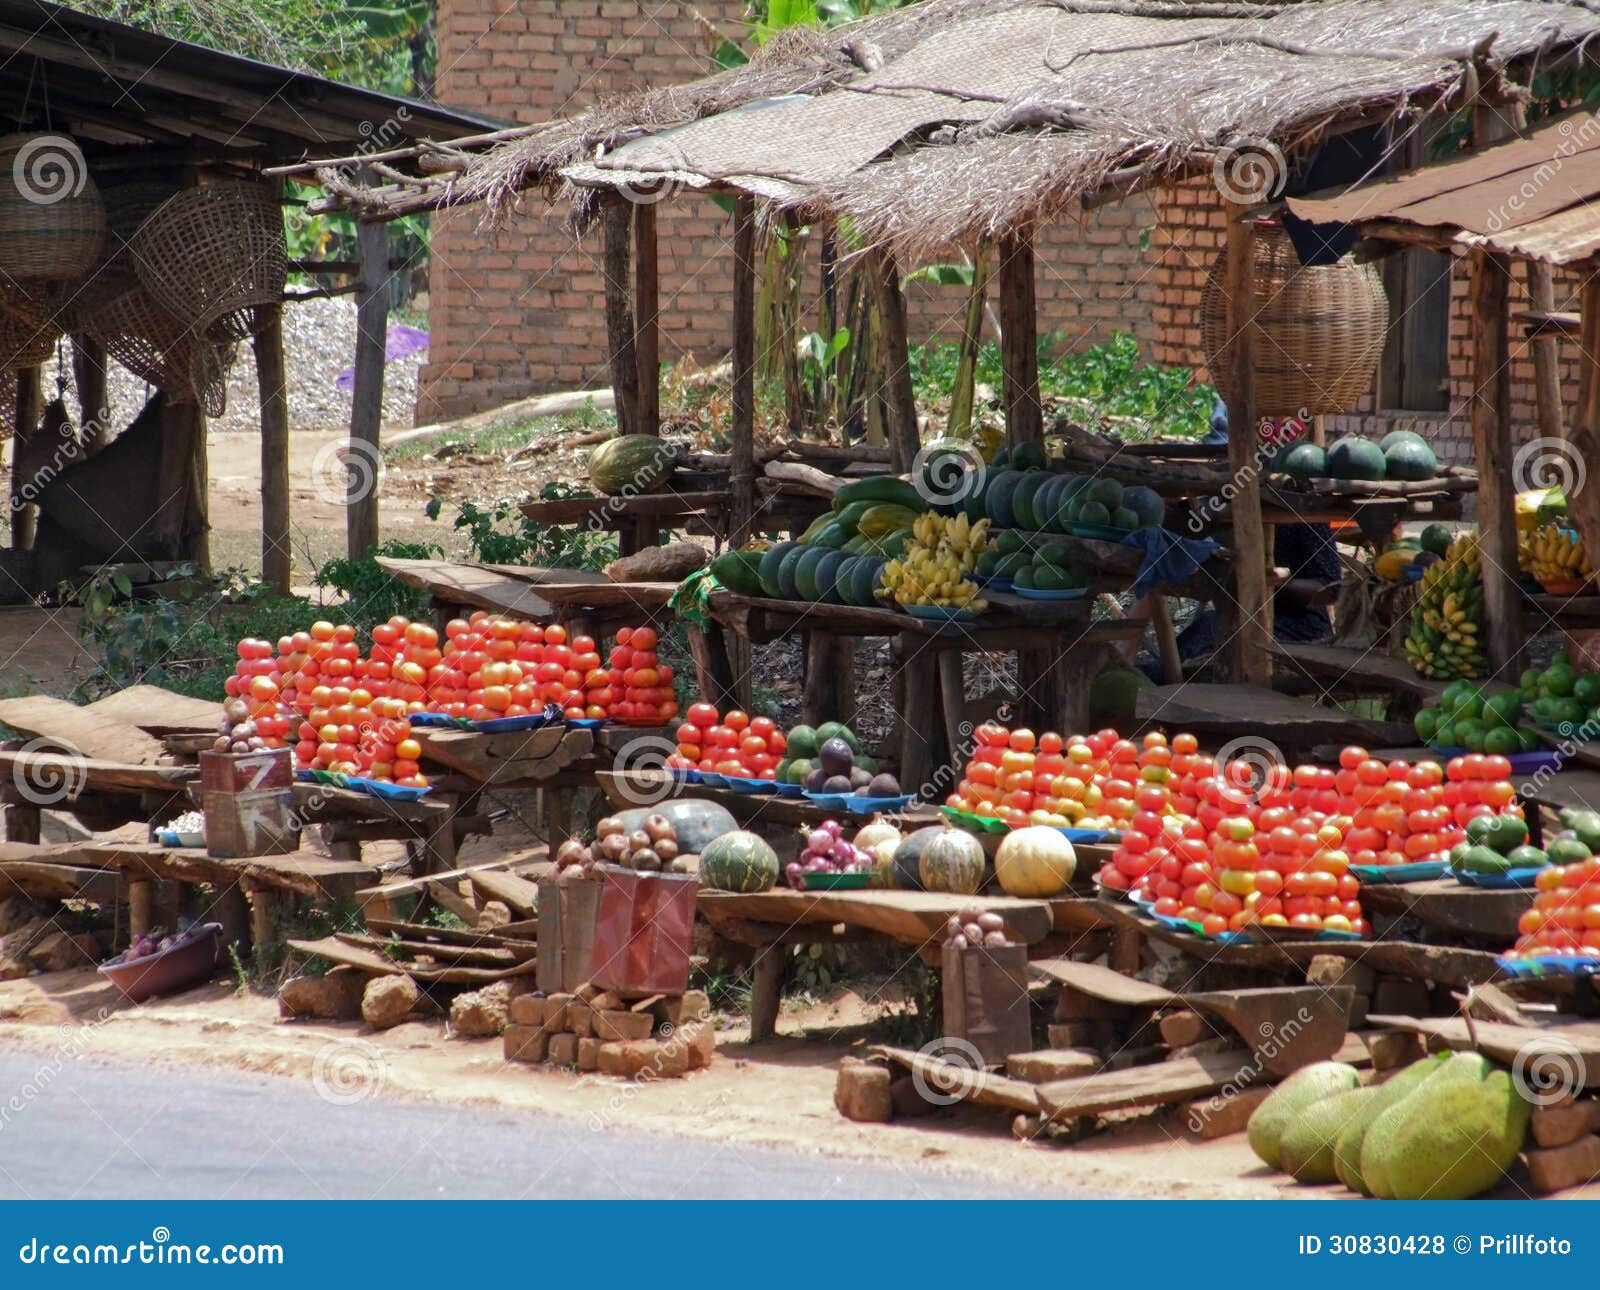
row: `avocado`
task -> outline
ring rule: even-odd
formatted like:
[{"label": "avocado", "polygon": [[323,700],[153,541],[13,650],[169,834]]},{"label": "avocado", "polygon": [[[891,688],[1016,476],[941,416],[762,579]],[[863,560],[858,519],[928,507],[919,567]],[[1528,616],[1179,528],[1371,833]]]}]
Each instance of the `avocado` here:
[{"label": "avocado", "polygon": [[1582,841],[1593,852],[1600,844],[1600,812],[1589,810],[1577,810],[1569,809],[1562,812],[1560,818],[1564,827],[1573,831],[1578,840]]}]

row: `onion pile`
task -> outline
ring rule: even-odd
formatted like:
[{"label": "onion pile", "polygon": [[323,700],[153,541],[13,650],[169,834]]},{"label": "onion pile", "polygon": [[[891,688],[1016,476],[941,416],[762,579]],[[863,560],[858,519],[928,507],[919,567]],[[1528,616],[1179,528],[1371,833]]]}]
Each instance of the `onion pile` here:
[{"label": "onion pile", "polygon": [[807,873],[842,873],[869,872],[875,870],[877,862],[874,855],[843,839],[843,829],[837,820],[828,819],[816,828],[805,832],[805,847],[799,859],[788,864],[784,871],[791,888],[802,888]]},{"label": "onion pile", "polygon": [[619,817],[606,817],[597,824],[595,841],[587,845],[575,839],[569,839],[558,849],[555,861],[558,874],[586,878],[596,864],[607,864],[642,872],[687,873],[689,867],[681,857],[674,824],[663,815],[653,814],[645,819],[639,829],[629,832]]},{"label": "onion pile", "polygon": [[219,733],[213,745],[213,751],[224,753],[246,753],[264,750],[272,746],[259,732],[246,701],[238,697],[230,697],[223,705],[224,714],[219,724]]},{"label": "onion pile", "polygon": [[965,909],[948,919],[945,930],[944,946],[960,949],[981,946],[989,947],[1004,946],[1012,943],[1007,937],[1003,918],[997,913],[975,909]]}]

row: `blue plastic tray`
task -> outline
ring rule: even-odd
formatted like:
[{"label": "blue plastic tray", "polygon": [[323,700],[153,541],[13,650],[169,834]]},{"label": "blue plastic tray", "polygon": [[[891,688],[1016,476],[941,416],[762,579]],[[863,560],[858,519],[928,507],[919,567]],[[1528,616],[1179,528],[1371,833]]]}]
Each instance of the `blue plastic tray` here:
[{"label": "blue plastic tray", "polygon": [[1053,826],[1072,843],[1093,844],[1119,842],[1122,836],[1119,832],[1109,830],[1083,829],[1064,826]]},{"label": "blue plastic tray", "polygon": [[1500,890],[1532,887],[1544,867],[1512,869],[1504,873],[1490,874],[1453,870],[1452,875],[1459,884],[1469,887]]},{"label": "blue plastic tray", "polygon": [[960,608],[932,605],[910,605],[903,607],[909,615],[922,620],[958,622],[973,621],[981,616],[978,612]]},{"label": "blue plastic tray", "polygon": [[1400,884],[1433,880],[1443,876],[1448,870],[1448,865],[1440,860],[1387,866],[1377,865],[1351,865],[1349,869],[1362,883],[1389,884]]},{"label": "blue plastic tray", "polygon": [[1513,959],[1497,956],[1496,964],[1511,976],[1519,978],[1534,978],[1546,976],[1576,976],[1591,975],[1600,971],[1600,960],[1588,956],[1566,955],[1548,955],[1525,959]]},{"label": "blue plastic tray", "polygon": [[396,785],[364,778],[313,770],[296,771],[296,779],[306,782],[322,783],[387,800],[406,801],[416,801],[428,794],[432,789]]},{"label": "blue plastic tray", "polygon": [[697,784],[701,782],[701,773],[698,769],[675,767],[668,767],[668,774],[674,781],[692,784]]},{"label": "blue plastic tray", "polygon": [[1079,588],[1063,590],[1042,590],[1013,587],[1013,594],[1025,599],[1040,601],[1069,601],[1083,598],[1088,595],[1088,588]]},{"label": "blue plastic tray", "polygon": [[572,728],[587,729],[596,729],[605,725],[609,724],[609,720],[605,718],[596,719],[592,718],[565,718],[565,724]]},{"label": "blue plastic tray", "polygon": [[1067,530],[1070,534],[1078,537],[1119,543],[1135,530],[1127,530],[1105,525],[1091,524],[1074,522],[1069,525]]},{"label": "blue plastic tray", "polygon": [[779,782],[776,786],[777,795],[783,798],[794,799],[799,799],[805,796],[803,785],[783,782]]},{"label": "blue plastic tray", "polygon": [[985,588],[1001,592],[1011,592],[1015,586],[1010,578],[996,577],[987,577],[975,574],[967,574],[965,578]]},{"label": "blue plastic tray", "polygon": [[805,792],[804,797],[824,809],[834,811],[846,811],[856,814],[868,815],[877,813],[899,811],[914,799],[914,795],[906,794],[895,797],[879,798],[861,797],[856,795],[815,793]]},{"label": "blue plastic tray", "polygon": [[699,771],[699,782],[715,788],[728,788],[727,777],[717,772]]},{"label": "blue plastic tray", "polygon": [[721,777],[723,781],[723,786],[736,793],[750,795],[775,794],[778,786],[775,780],[726,776]]},{"label": "blue plastic tray", "polygon": [[[1558,750],[1547,749],[1507,755],[1514,776],[1524,776],[1534,774],[1544,768],[1559,769],[1563,760]],[[1429,749],[1446,759],[1469,755],[1465,748],[1446,748],[1428,744]]]},{"label": "blue plastic tray", "polygon": [[471,728],[483,733],[502,733],[536,729],[552,724],[560,724],[565,720],[559,707],[552,705],[540,713],[514,717],[488,719],[472,723]]}]

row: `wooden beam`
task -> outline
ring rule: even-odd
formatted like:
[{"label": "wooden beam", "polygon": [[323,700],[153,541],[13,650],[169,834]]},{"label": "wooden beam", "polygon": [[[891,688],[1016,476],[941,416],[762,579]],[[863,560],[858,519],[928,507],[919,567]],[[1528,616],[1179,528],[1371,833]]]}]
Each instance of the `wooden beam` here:
[{"label": "wooden beam", "polygon": [[1039,388],[1037,346],[1037,319],[1034,248],[1031,230],[1001,238],[999,245],[999,286],[1002,334],[1001,341],[1004,384],[1003,403],[1006,419],[1008,444],[1044,443],[1042,403]]},{"label": "wooden beam", "polygon": [[389,240],[387,224],[357,222],[357,258],[360,265],[357,298],[357,330],[350,432],[347,448],[347,555],[351,560],[362,559],[379,541],[379,500],[382,409],[389,301]]},{"label": "wooden beam", "polygon": [[630,287],[629,275],[630,243],[632,230],[631,205],[619,197],[612,196],[605,201],[601,219],[603,243],[602,264],[605,298],[605,320],[611,381],[614,390],[619,436],[635,433],[638,426],[638,376],[635,325],[629,301]]},{"label": "wooden beam", "polygon": [[11,448],[12,465],[11,482],[11,548],[20,551],[30,550],[33,546],[37,525],[37,507],[31,503],[22,503],[29,482],[24,473],[24,444],[37,430],[42,409],[40,370],[36,365],[16,372],[15,428]]},{"label": "wooden beam", "polygon": [[262,572],[264,582],[282,595],[289,594],[291,582],[289,435],[288,405],[284,363],[282,307],[272,307],[263,327],[253,339],[260,397],[260,447],[262,482]]},{"label": "wooden beam", "polygon": [[660,374],[659,261],[657,235],[656,204],[640,203],[633,207],[634,237],[634,304],[636,365],[638,386],[637,433],[660,435]]},{"label": "wooden beam", "polygon": [[107,395],[107,356],[103,344],[95,338],[75,333],[72,338],[72,355],[74,379],[78,393],[80,428],[87,449],[96,450],[111,441],[110,410]]},{"label": "wooden beam", "polygon": [[756,254],[754,199],[744,196],[735,199],[734,226],[731,467],[730,475],[733,497],[733,514],[729,532],[729,546],[740,547],[751,537],[755,510],[754,412]]},{"label": "wooden beam", "polygon": [[1505,678],[1517,676],[1522,645],[1512,440],[1510,419],[1509,296],[1512,263],[1502,254],[1473,249],[1469,256],[1473,348],[1470,417],[1479,482],[1477,503],[1490,673]]},{"label": "wooden beam", "polygon": [[1237,683],[1266,683],[1271,671],[1271,657],[1265,646],[1272,640],[1271,605],[1268,584],[1270,556],[1261,506],[1260,473],[1256,455],[1257,440],[1253,372],[1252,322],[1256,309],[1253,270],[1255,226],[1240,218],[1244,206],[1229,202],[1224,286],[1227,303],[1227,331],[1233,370],[1230,385],[1235,393],[1228,403],[1229,463],[1235,492],[1230,509],[1235,554],[1233,604],[1219,607],[1219,634],[1226,678]]},{"label": "wooden beam", "polygon": [[906,300],[900,282],[898,263],[890,253],[880,252],[874,258],[872,269],[882,325],[881,357],[888,412],[888,436],[892,463],[896,472],[904,473],[910,470],[920,446],[915,394],[910,365]]},{"label": "wooden beam", "polygon": [[[1600,469],[1600,277],[1591,276],[1584,281],[1581,299],[1580,375],[1578,403],[1567,436],[1577,462],[1585,464],[1590,469]],[[1600,554],[1600,479],[1591,486],[1585,475],[1579,475],[1568,493],[1568,512],[1592,561]]]}]

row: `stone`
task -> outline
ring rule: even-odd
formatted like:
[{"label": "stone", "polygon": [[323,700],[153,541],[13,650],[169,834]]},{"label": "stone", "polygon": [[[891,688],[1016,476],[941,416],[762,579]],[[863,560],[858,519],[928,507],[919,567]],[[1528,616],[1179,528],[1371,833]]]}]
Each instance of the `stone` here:
[{"label": "stone", "polygon": [[680,1042],[676,1032],[669,1040],[656,1042],[657,1053],[653,1069],[656,1075],[663,1078],[682,1078],[691,1068],[691,1046],[686,1042]]},{"label": "stone", "polygon": [[1185,1130],[1192,1136],[1202,1140],[1210,1140],[1244,1131],[1253,1112],[1271,1094],[1273,1086],[1263,1085],[1227,1094],[1221,1093],[1192,1101],[1181,1108],[1180,1114]]},{"label": "stone", "polygon": [[40,903],[23,894],[18,894],[0,900],[0,937],[20,930],[36,928],[48,922],[52,912]]},{"label": "stone", "polygon": [[402,973],[375,977],[367,983],[361,1000],[361,1016],[375,1029],[387,1029],[398,1024],[406,1018],[416,1004],[421,993],[415,981]]},{"label": "stone", "polygon": [[890,1092],[891,1074],[886,1065],[849,1057],[841,1059],[834,1095],[835,1107],[849,1120],[867,1123],[887,1123],[892,1119],[893,1105]]},{"label": "stone", "polygon": [[1075,1049],[1048,1049],[1010,1055],[1006,1059],[1006,1072],[1009,1077],[1038,1084],[1090,1074],[1098,1070],[1102,1064],[1099,1054],[1088,1050]]},{"label": "stone", "polygon": [[1163,1043],[1173,1048],[1184,1047],[1213,1036],[1214,1032],[1205,1019],[1196,1012],[1185,1010],[1166,1014],[1160,1018],[1159,1029]]},{"label": "stone", "polygon": [[359,971],[337,968],[320,977],[300,976],[285,981],[278,991],[279,1013],[286,1018],[307,1017],[328,1020],[352,1020],[360,1016],[366,979]]},{"label": "stone", "polygon": [[1404,1031],[1385,1031],[1372,1036],[1366,1041],[1374,1070],[1380,1072],[1410,1064],[1424,1056],[1422,1041],[1415,1033]]},{"label": "stone", "polygon": [[481,1038],[498,1036],[503,1032],[507,1023],[509,1001],[502,995],[496,995],[491,987],[483,990],[466,992],[458,995],[451,1001],[449,1019],[451,1033],[458,1038]]},{"label": "stone", "polygon": [[546,1014],[544,1024],[547,1031],[557,1033],[567,1030],[566,1014],[568,1006],[574,1001],[574,995],[567,993],[554,993],[547,996],[546,1003]]},{"label": "stone", "polygon": [[1054,1019],[1061,1022],[1086,1021],[1120,1021],[1125,1019],[1131,1009],[1098,998],[1068,986],[1062,986],[1057,995]]},{"label": "stone", "polygon": [[1527,1149],[1525,1153],[1532,1190],[1545,1194],[1588,1183],[1600,1176],[1600,1137],[1591,1134],[1568,1144],[1556,1147]]},{"label": "stone", "polygon": [[658,1045],[651,1040],[602,1042],[598,1054],[597,1068],[602,1074],[630,1077],[636,1076],[653,1064]]},{"label": "stone", "polygon": [[622,557],[606,566],[604,572],[614,582],[678,582],[705,565],[707,553],[704,547],[696,543],[684,541],[646,548],[632,555]]},{"label": "stone", "polygon": [[1382,1016],[1407,1016],[1419,1018],[1427,1017],[1431,1011],[1431,996],[1427,986],[1421,982],[1392,977],[1387,977],[1378,981],[1373,991],[1369,1012]]},{"label": "stone", "polygon": [[649,1038],[654,1028],[654,1019],[650,1014],[611,1010],[597,1011],[592,1012],[594,1036],[604,1041],[622,1041],[643,1040]]},{"label": "stone", "polygon": [[923,1097],[915,1078],[908,1073],[894,1076],[889,1087],[893,1118],[929,1115],[937,1108]]},{"label": "stone", "polygon": [[593,1037],[583,1037],[578,1039],[576,1063],[580,1071],[587,1072],[597,1071],[599,1065],[599,1054],[603,1042]]},{"label": "stone", "polygon": [[716,1049],[715,1031],[709,1022],[694,1022],[677,1028],[667,1042],[675,1044],[681,1043],[688,1049],[690,1070],[702,1069],[710,1065]]},{"label": "stone", "polygon": [[42,937],[27,950],[26,958],[29,965],[40,972],[54,972],[94,966],[100,961],[101,953],[99,944],[94,937],[87,934],[56,931]]},{"label": "stone", "polygon": [[1358,995],[1371,995],[1377,980],[1377,974],[1371,966],[1357,960],[1334,955],[1317,955],[1311,959],[1306,972],[1307,983],[1328,988],[1344,985],[1352,987]]},{"label": "stone", "polygon": [[507,1026],[503,1034],[504,1054],[506,1060],[511,1062],[538,1063],[546,1059],[549,1038],[541,1027],[512,1024]]},{"label": "stone", "polygon": [[600,989],[591,985],[588,988],[591,992],[584,1001],[594,1010],[622,1010],[625,1006],[624,1001],[614,992]]},{"label": "stone", "polygon": [[549,1062],[554,1065],[568,1067],[576,1065],[579,1037],[571,1033],[561,1033],[550,1037],[547,1053]]},{"label": "stone", "polygon": [[1600,1129],[1600,1099],[1587,1099],[1566,1105],[1535,1105],[1530,1118],[1530,1134],[1537,1146],[1544,1148],[1564,1146]]},{"label": "stone", "polygon": [[497,900],[489,900],[479,910],[476,925],[479,930],[491,930],[508,925],[514,920],[512,912],[506,904]]},{"label": "stone", "polygon": [[524,995],[512,998],[508,1010],[509,1022],[526,1027],[543,1027],[546,1017],[548,1000],[543,996]]},{"label": "stone", "polygon": [[656,1001],[650,1009],[658,1019],[676,1026],[689,1021],[708,1020],[711,1014],[709,996],[702,990],[695,989],[686,991],[681,995],[667,996]]},{"label": "stone", "polygon": [[1115,1037],[1111,1023],[1100,1021],[1051,1022],[1047,1028],[1048,1045],[1053,1049],[1082,1048],[1100,1050],[1109,1046]]},{"label": "stone", "polygon": [[591,1037],[595,1035],[594,1024],[595,1011],[589,1004],[575,1002],[566,1008],[566,1024],[571,1033],[579,1037]]}]

